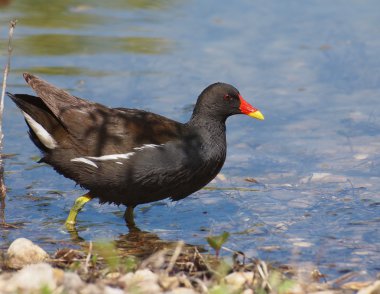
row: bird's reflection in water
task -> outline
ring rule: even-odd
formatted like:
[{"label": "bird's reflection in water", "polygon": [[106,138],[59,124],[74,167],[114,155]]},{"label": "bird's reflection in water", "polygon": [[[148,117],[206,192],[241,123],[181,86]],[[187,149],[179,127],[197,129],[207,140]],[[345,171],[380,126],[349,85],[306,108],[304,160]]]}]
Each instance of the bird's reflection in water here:
[{"label": "bird's reflection in water", "polygon": [[[137,226],[128,226],[129,231],[127,234],[123,234],[119,235],[117,239],[113,240],[107,240],[112,242],[122,255],[132,255],[139,258],[144,259],[159,251],[166,249],[174,250],[179,244],[179,240],[174,241],[170,241],[162,240],[157,234],[150,232],[140,230]],[[72,241],[83,248],[83,249],[88,247],[88,241],[79,236],[80,228],[79,226],[79,231],[75,228],[69,231]],[[188,244],[182,244],[181,247],[182,252],[186,251],[187,252],[191,251],[202,252],[206,251],[203,246],[200,246]]]}]

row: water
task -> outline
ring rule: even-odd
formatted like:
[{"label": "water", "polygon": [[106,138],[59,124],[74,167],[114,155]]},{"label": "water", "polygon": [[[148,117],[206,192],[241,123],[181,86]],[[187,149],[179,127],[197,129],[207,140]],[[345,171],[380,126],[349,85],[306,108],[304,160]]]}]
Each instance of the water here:
[{"label": "water", "polygon": [[[150,110],[180,121],[187,121],[198,93],[211,83],[220,80],[235,85],[245,98],[264,113],[266,120],[261,122],[237,115],[228,120],[228,156],[221,175],[209,185],[212,189],[202,190],[177,203],[165,201],[136,208],[136,221],[141,229],[155,234],[163,241],[183,239],[186,243],[206,245],[205,237],[227,231],[232,235],[225,247],[243,251],[248,255],[279,263],[312,263],[331,279],[347,272],[355,271],[366,277],[374,277],[380,270],[380,134],[379,105],[380,72],[378,28],[380,24],[380,4],[376,1],[198,1],[114,1],[110,4],[103,1],[56,1],[48,6],[42,1],[3,1],[0,10],[3,56],[0,62],[5,63],[7,20],[17,17],[11,73],[8,80],[8,91],[30,93],[21,76],[24,71],[35,73],[76,95],[112,106],[125,106]],[[7,98],[4,113],[5,153],[14,155],[5,160],[7,195],[6,220],[19,228],[0,231],[3,249],[17,237],[28,237],[50,251],[77,244],[62,226],[75,197],[84,192],[72,182],[55,173],[50,167],[36,163],[39,153],[28,139],[25,123],[16,107]],[[100,205],[93,201],[78,216],[78,235],[86,241],[102,238],[121,239],[128,231],[122,218],[123,208],[110,205]]]}]

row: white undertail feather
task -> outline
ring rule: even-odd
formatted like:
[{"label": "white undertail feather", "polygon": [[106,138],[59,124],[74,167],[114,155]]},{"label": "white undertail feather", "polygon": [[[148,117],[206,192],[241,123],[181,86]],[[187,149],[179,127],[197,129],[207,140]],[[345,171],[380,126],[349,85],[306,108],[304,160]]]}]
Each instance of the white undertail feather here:
[{"label": "white undertail feather", "polygon": [[53,149],[57,147],[57,143],[53,137],[49,134],[43,126],[33,119],[30,115],[25,112],[23,112],[23,114],[28,124],[36,135],[41,143],[46,147],[50,149]]}]

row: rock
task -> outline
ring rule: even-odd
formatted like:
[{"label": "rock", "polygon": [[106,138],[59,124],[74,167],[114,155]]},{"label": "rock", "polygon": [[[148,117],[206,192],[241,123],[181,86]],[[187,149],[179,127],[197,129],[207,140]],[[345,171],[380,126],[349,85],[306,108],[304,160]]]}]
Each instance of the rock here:
[{"label": "rock", "polygon": [[71,272],[65,272],[63,278],[62,284],[64,291],[64,293],[75,293],[79,290],[83,288],[84,288],[85,284],[84,283],[78,275],[78,274]]},{"label": "rock", "polygon": [[134,273],[129,273],[121,277],[118,281],[125,284],[125,290],[132,292],[134,291],[138,293],[162,293],[160,286],[158,284],[158,276],[146,268],[142,270],[138,270]]},{"label": "rock", "polygon": [[104,292],[101,288],[94,284],[87,284],[80,292],[80,294],[104,294]]},{"label": "rock", "polygon": [[49,255],[40,247],[36,245],[31,241],[25,238],[19,238],[12,242],[12,243],[8,249],[6,256],[6,266],[12,269],[20,269],[26,265],[39,263],[43,262],[49,258]]},{"label": "rock", "polygon": [[199,293],[194,290],[189,288],[181,287],[177,287],[179,288],[173,289],[173,290],[169,292],[165,292],[165,293],[170,294],[195,294]]},{"label": "rock", "polygon": [[9,279],[12,277],[13,273],[2,273],[0,276],[0,293],[7,293],[6,289],[9,288]]},{"label": "rock", "polygon": [[380,292],[380,280],[376,281],[372,284],[364,288],[359,291],[358,290],[358,294],[379,294]]},{"label": "rock", "polygon": [[123,294],[126,293],[122,290],[118,288],[114,288],[109,286],[106,286],[103,291],[104,294]]},{"label": "rock", "polygon": [[224,278],[226,283],[233,286],[237,288],[241,288],[245,283],[251,284],[253,280],[254,274],[253,272],[233,272]]},{"label": "rock", "polygon": [[180,283],[178,278],[175,276],[171,277],[166,275],[164,277],[164,275],[160,277],[159,282],[162,288],[166,291],[173,289],[174,289],[178,288],[179,284]]},{"label": "rock", "polygon": [[106,277],[108,279],[117,279],[122,275],[118,272],[111,272],[107,274]]},{"label": "rock", "polygon": [[0,290],[5,290],[4,293],[22,293],[26,292],[27,293],[40,290],[43,288],[54,290],[57,286],[57,276],[61,276],[61,270],[53,269],[49,264],[43,263],[28,265],[18,272],[13,275],[8,281],[6,288]]}]

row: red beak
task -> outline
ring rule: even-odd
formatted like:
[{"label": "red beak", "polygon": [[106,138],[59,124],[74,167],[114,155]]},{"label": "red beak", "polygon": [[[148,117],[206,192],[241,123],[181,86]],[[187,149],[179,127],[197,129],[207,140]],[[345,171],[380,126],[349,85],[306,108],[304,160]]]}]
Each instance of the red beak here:
[{"label": "red beak", "polygon": [[245,114],[251,117],[255,118],[259,120],[264,120],[264,116],[263,115],[258,109],[254,107],[244,100],[242,96],[239,94],[240,103],[240,107],[239,108],[242,114]]}]

